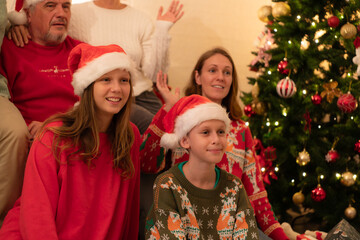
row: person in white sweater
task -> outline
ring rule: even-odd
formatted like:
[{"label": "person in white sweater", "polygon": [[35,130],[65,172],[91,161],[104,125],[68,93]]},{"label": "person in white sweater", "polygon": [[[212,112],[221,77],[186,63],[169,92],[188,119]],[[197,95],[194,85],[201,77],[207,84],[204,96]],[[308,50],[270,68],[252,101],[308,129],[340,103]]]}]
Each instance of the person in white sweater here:
[{"label": "person in white sweater", "polygon": [[122,3],[120,0],[94,0],[94,1],[77,4],[72,5],[72,16],[69,29],[69,35],[74,38],[88,43],[92,45],[98,45],[117,44],[123,47],[126,53],[130,56],[137,66],[137,80],[133,86],[135,101],[132,111],[131,120],[139,129],[141,134],[145,131],[151,122],[153,117],[162,105],[160,101],[153,91],[153,84],[156,80],[156,75],[159,70],[166,72],[169,64],[168,57],[168,51],[170,40],[168,32],[172,25],[176,22],[183,16],[182,5],[177,1],[173,0],[170,5],[167,11],[163,15],[163,8],[160,6],[155,28],[152,20],[144,13],[132,7]]}]

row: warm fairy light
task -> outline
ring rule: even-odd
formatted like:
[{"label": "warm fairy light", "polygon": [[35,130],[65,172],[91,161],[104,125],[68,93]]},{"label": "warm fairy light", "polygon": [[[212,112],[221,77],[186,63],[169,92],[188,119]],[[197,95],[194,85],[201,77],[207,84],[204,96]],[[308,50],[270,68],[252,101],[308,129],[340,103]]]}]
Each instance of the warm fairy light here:
[{"label": "warm fairy light", "polygon": [[324,179],[324,175],[320,175],[320,179]]},{"label": "warm fairy light", "polygon": [[286,118],[287,114],[287,109],[285,108],[283,108],[282,112],[283,116],[285,116]]},{"label": "warm fairy light", "polygon": [[319,41],[320,40],[316,39],[314,40],[317,45],[319,42]]},{"label": "warm fairy light", "polygon": [[354,117],[352,116],[349,118],[352,120],[354,120]]},{"label": "warm fairy light", "polygon": [[270,127],[268,126],[270,126],[270,122],[266,122],[266,126]]},{"label": "warm fairy light", "polygon": [[275,167],[275,172],[278,172],[279,170],[279,168],[277,167]]},{"label": "warm fairy light", "polygon": [[339,36],[335,35],[335,39],[339,38],[337,37]]},{"label": "warm fairy light", "polygon": [[354,181],[356,181],[357,175],[355,173],[353,176]]},{"label": "warm fairy light", "polygon": [[279,122],[277,121],[276,120],[274,124],[276,125],[274,126],[277,126],[279,125]]},{"label": "warm fairy light", "polygon": [[307,94],[307,90],[305,89],[302,90],[303,95],[306,95]]},{"label": "warm fairy light", "polygon": [[299,15],[297,15],[297,19],[300,20],[301,18],[301,16]]},{"label": "warm fairy light", "polygon": [[245,122],[245,125],[248,126],[249,126],[249,122]]},{"label": "warm fairy light", "polygon": [[350,77],[351,77],[351,73],[348,73],[347,76]]},{"label": "warm fairy light", "polygon": [[295,183],[295,180],[293,179],[292,178],[291,183]]},{"label": "warm fairy light", "polygon": [[265,172],[266,169],[263,167],[261,169],[262,172]]},{"label": "warm fairy light", "polygon": [[267,41],[267,45],[270,46],[272,45],[272,42],[271,41]]},{"label": "warm fairy light", "polygon": [[306,172],[304,172],[302,173],[303,177],[306,177],[307,173],[306,175]]},{"label": "warm fairy light", "polygon": [[267,73],[269,74],[267,75],[271,75],[273,73],[269,70]]},{"label": "warm fairy light", "polygon": [[274,31],[275,32],[279,31],[275,28]]},{"label": "warm fairy light", "polygon": [[321,129],[321,125],[318,125],[318,129]]},{"label": "warm fairy light", "polygon": [[337,173],[335,174],[337,179],[340,179],[341,178],[341,174],[339,173]]},{"label": "warm fairy light", "polygon": [[315,24],[317,23],[313,22],[311,24],[313,27],[317,25]]},{"label": "warm fairy light", "polygon": [[291,39],[290,41],[289,39],[288,44],[292,44]]}]

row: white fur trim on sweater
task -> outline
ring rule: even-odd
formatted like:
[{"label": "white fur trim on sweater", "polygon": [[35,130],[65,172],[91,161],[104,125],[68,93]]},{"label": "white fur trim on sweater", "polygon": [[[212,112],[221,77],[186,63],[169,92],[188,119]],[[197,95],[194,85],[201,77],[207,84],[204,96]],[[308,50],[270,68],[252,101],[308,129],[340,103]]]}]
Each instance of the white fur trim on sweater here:
[{"label": "white fur trim on sweater", "polygon": [[231,120],[229,118],[227,113],[225,109],[220,105],[216,103],[204,103],[206,104],[201,104],[195,107],[188,110],[181,115],[177,117],[175,122],[174,133],[165,133],[162,137],[160,141],[161,146],[169,149],[173,149],[179,147],[179,140],[187,134],[196,126],[205,121],[210,120],[220,120],[224,122],[226,126],[226,132],[228,132],[230,127]]},{"label": "white fur trim on sweater", "polygon": [[88,63],[84,66],[78,69],[73,75],[73,79],[72,84],[74,88],[75,95],[81,96],[85,88],[86,88],[93,82],[106,73],[107,73],[118,68],[126,70],[130,72],[131,79],[136,78],[136,72],[134,67],[134,63],[130,59],[130,58],[123,53],[113,52],[104,54]]}]

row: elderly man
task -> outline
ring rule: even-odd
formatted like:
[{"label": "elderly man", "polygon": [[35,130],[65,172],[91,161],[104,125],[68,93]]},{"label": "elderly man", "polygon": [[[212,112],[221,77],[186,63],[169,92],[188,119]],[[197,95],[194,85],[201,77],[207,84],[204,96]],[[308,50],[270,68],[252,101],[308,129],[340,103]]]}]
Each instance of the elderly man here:
[{"label": "elderly man", "polygon": [[6,213],[20,195],[24,170],[28,149],[29,138],[33,138],[44,120],[50,116],[57,113],[67,111],[78,99],[74,94],[71,84],[71,78],[67,64],[67,60],[70,50],[81,42],[67,36],[67,29],[71,14],[70,10],[71,0],[25,0],[23,10],[27,17],[22,19],[27,21],[31,38],[28,44],[22,48],[17,47],[11,40],[4,38],[0,57],[0,74],[6,78],[8,89],[4,89],[7,84],[0,84],[0,120],[0,218],[4,217]]}]

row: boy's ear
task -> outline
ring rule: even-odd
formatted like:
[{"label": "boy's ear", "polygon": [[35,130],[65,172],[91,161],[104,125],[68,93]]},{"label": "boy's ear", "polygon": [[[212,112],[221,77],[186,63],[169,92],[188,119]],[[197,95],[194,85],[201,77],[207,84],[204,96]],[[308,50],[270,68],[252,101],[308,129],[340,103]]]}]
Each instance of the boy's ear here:
[{"label": "boy's ear", "polygon": [[188,136],[183,136],[185,137],[182,137],[179,143],[181,147],[186,148],[184,149],[189,149],[190,147],[189,140]]}]

